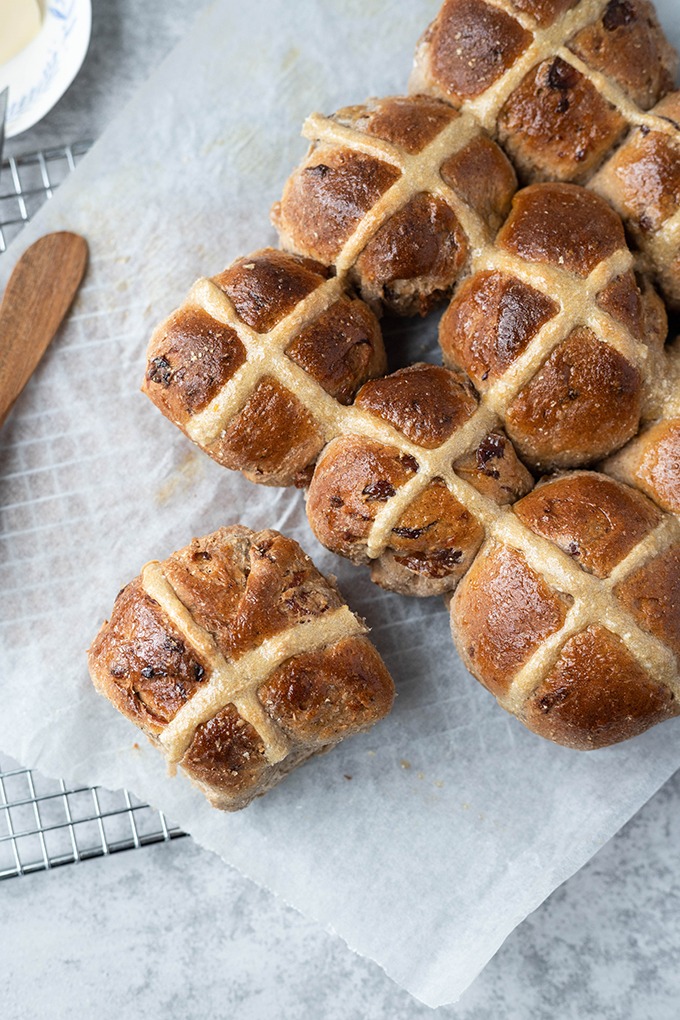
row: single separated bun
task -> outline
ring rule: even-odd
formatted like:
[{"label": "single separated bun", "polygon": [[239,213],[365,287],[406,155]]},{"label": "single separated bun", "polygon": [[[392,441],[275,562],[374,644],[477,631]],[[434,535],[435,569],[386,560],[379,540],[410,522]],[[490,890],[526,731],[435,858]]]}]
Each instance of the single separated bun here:
[{"label": "single separated bun", "polygon": [[390,710],[394,693],[392,680],[375,648],[366,637],[367,627],[350,611],[334,583],[321,575],[297,543],[273,531],[254,532],[236,525],[196,540],[164,561],[150,563],[118,594],[110,620],[105,623],[89,650],[90,673],[95,687],[157,744],[173,769],[179,766],[217,809],[237,810],[274,786],[297,765],[378,721]]}]

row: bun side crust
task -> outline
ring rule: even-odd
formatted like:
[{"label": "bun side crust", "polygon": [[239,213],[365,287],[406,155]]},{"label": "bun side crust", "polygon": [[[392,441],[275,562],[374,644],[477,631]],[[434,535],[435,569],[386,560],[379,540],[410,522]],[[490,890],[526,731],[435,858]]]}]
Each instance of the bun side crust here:
[{"label": "bun side crust", "polygon": [[644,430],[621,451],[606,462],[604,469],[612,476],[637,487],[656,502],[664,510],[680,516],[680,418],[671,418],[653,424]]},{"label": "bun side crust", "polygon": [[602,627],[592,626],[566,642],[554,667],[536,689],[527,702],[522,721],[537,734],[560,744],[579,750],[589,750],[605,747],[636,736],[655,725],[680,714],[680,706],[668,687],[656,681],[630,654],[619,639]]},{"label": "bun side crust", "polygon": [[590,187],[610,203],[624,220],[634,242],[641,252],[647,269],[652,272],[667,303],[674,310],[680,310],[680,238],[676,227],[680,213],[680,92],[676,91],[665,97],[652,111],[654,117],[649,123],[633,126],[620,147],[613,152],[590,183]]}]

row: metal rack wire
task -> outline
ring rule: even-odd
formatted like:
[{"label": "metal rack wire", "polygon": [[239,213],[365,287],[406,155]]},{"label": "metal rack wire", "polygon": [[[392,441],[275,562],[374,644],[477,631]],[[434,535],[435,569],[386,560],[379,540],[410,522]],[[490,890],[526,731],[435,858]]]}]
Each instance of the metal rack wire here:
[{"label": "metal rack wire", "polygon": [[88,152],[91,142],[84,141],[65,146],[31,153],[3,161],[0,173],[0,253],[5,252],[10,242],[47,199],[51,198],[57,187],[75,168],[79,160]]},{"label": "metal rack wire", "polygon": [[49,779],[32,770],[20,766],[7,757],[0,755],[0,879],[10,878],[160,842],[166,842],[184,835],[178,827],[167,821],[162,813],[148,806],[126,791],[111,792],[101,788],[69,786],[62,780]]},{"label": "metal rack wire", "polygon": [[[184,835],[178,827],[167,821],[163,814],[138,800],[126,791],[111,792],[100,788],[68,786],[62,781],[48,779],[0,754],[0,879],[10,878],[160,842],[166,842]],[[70,145],[32,153],[3,161],[0,171],[0,253],[5,252],[9,243],[87,153],[91,143],[83,141]]]}]

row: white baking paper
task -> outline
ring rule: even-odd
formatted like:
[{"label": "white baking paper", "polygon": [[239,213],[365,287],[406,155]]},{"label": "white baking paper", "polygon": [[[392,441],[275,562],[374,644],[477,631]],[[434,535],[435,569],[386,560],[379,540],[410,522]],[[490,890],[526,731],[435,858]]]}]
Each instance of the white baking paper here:
[{"label": "white baking paper", "polygon": [[[378,591],[360,571],[318,547],[306,523],[301,493],[256,487],[200,454],[138,391],[151,327],[179,303],[196,277],[220,271],[234,258],[274,240],[267,212],[306,145],[298,135],[305,114],[405,89],[414,42],[437,7],[436,0],[255,0],[214,4],[18,241],[0,267],[2,284],[21,249],[48,229],[80,230],[91,242],[92,264],[71,319],[43,361],[0,436],[1,510],[0,620],[1,636],[0,747],[23,763],[71,780],[128,788],[155,805],[237,869],[338,934],[354,949],[378,962],[393,979],[431,1007],[457,999],[519,921],[593,854],[680,765],[680,723],[667,724],[630,743],[588,756],[553,746],[527,732],[469,677],[454,653],[442,602],[412,600]],[[90,686],[84,653],[120,589],[149,558],[162,558],[192,537],[237,520],[254,528],[277,527],[301,541],[323,570],[335,572],[353,607],[366,617],[399,688],[395,711],[377,728],[298,770],[276,790],[236,816],[214,812],[183,778],[169,779],[158,753]],[[436,321],[414,322],[393,340],[393,365],[424,355],[436,360]],[[679,37],[672,0],[665,0],[666,26]]]}]

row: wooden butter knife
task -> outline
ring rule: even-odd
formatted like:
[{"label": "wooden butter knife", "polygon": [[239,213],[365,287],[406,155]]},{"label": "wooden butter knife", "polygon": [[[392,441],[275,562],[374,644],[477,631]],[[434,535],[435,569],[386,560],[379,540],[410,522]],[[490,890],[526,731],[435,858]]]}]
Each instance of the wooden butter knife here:
[{"label": "wooden butter knife", "polygon": [[9,280],[0,309],[0,427],[31,376],[70,308],[84,275],[88,257],[88,244],[82,236],[68,232],[58,232],[45,235],[28,248],[20,258]]}]

